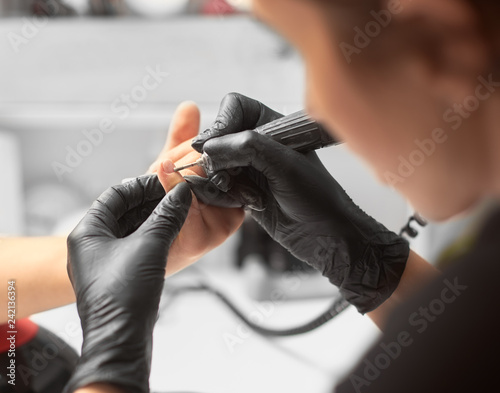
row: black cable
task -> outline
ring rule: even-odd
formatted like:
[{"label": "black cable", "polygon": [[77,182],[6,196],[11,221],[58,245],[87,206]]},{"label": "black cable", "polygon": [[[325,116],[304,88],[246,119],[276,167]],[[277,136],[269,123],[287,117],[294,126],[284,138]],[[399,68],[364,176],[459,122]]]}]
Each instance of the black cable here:
[{"label": "black cable", "polygon": [[252,329],[263,336],[274,337],[282,337],[303,334],[311,331],[323,325],[335,317],[351,305],[343,298],[336,299],[328,309],[316,318],[308,323],[294,328],[284,329],[273,329],[262,326],[250,321],[236,305],[223,294],[216,289],[206,284],[203,283],[197,286],[190,286],[180,287],[173,290],[173,296],[177,295],[183,292],[206,291],[216,296],[236,315],[246,324]]},{"label": "black cable", "polygon": [[412,222],[414,221],[422,227],[424,227],[428,225],[428,224],[427,220],[422,217],[419,213],[415,212],[414,215],[410,216],[406,225],[402,228],[401,229],[399,233],[399,236],[407,235],[411,238],[416,238],[419,232],[416,229],[411,226]]}]

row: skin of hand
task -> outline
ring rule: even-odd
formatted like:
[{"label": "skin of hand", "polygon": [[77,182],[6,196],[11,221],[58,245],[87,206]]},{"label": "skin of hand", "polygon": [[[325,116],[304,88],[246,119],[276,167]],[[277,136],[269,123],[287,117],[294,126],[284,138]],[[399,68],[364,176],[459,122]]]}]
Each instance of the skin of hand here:
[{"label": "skin of hand", "polygon": [[[200,257],[221,244],[241,226],[244,218],[244,211],[240,208],[227,208],[207,205],[202,203],[193,195],[192,205],[185,223],[178,236],[173,243],[169,254],[166,273],[167,277],[197,261]],[[162,163],[170,172],[172,163],[179,166],[196,161],[201,155],[191,147],[191,140],[198,135],[200,124],[200,113],[198,108],[194,103],[184,102],[178,108],[174,115],[165,145],[155,162],[149,168],[149,173],[157,173],[160,180],[166,192],[179,183],[185,181],[182,176],[206,176],[203,170],[199,167],[194,167],[184,170],[179,174],[166,175]]]}]

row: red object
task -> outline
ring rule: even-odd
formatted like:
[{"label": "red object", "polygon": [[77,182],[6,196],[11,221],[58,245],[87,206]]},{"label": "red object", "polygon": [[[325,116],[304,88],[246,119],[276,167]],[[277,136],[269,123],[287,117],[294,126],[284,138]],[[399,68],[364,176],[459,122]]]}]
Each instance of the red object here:
[{"label": "red object", "polygon": [[219,15],[232,14],[236,12],[235,9],[224,0],[209,0],[204,5],[202,9],[202,13],[204,14],[215,15]]},{"label": "red object", "polygon": [[[17,348],[25,344],[33,339],[37,334],[39,330],[39,326],[30,320],[26,318],[26,319],[17,320],[13,329],[8,325],[10,324],[0,325],[0,353],[5,353],[10,349],[11,343],[15,343],[15,347]],[[16,339],[9,340],[12,336]],[[12,331],[17,333],[7,333]]]}]

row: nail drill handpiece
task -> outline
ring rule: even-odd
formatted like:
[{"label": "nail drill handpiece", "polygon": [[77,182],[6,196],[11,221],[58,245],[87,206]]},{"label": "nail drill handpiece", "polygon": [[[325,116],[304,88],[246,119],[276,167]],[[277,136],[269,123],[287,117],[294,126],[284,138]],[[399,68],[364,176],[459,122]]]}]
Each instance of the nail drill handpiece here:
[{"label": "nail drill handpiece", "polygon": [[[297,151],[304,153],[333,145],[341,143],[336,140],[318,123],[312,119],[303,111],[299,111],[258,127],[253,130]],[[184,169],[195,166],[200,166],[207,172],[213,170],[213,164],[209,156],[204,153],[196,162],[173,169],[177,172]]]}]

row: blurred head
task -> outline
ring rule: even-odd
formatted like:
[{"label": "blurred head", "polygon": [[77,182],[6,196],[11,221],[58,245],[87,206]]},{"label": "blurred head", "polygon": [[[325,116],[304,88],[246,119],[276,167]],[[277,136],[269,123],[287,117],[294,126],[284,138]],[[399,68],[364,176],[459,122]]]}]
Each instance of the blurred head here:
[{"label": "blurred head", "polygon": [[378,178],[401,192],[419,212],[432,219],[445,219],[462,212],[479,200],[485,194],[492,191],[494,171],[492,160],[495,156],[494,132],[497,116],[496,112],[500,75],[495,66],[498,50],[496,24],[500,9],[492,0],[388,0],[254,0],[254,13],[286,37],[302,54],[307,70],[307,105],[309,112],[340,138],[356,153],[366,160]]}]

